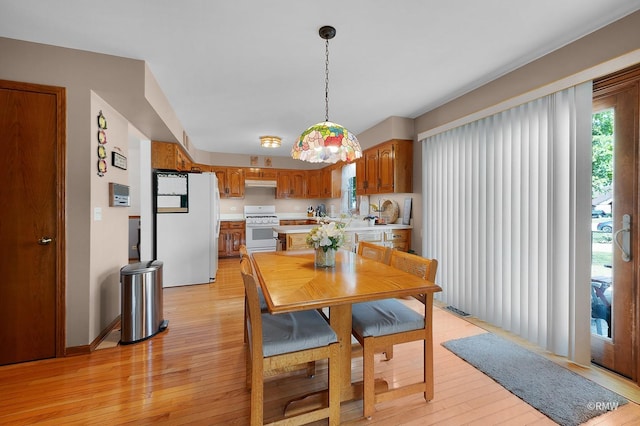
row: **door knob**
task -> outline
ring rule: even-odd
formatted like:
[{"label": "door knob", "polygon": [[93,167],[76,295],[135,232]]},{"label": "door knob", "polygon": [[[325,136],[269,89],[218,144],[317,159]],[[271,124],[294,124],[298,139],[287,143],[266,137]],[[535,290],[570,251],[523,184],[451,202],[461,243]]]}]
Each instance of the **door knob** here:
[{"label": "door knob", "polygon": [[51,243],[52,242],[52,238],[50,237],[43,237],[39,239],[38,242],[39,245],[47,245]]}]

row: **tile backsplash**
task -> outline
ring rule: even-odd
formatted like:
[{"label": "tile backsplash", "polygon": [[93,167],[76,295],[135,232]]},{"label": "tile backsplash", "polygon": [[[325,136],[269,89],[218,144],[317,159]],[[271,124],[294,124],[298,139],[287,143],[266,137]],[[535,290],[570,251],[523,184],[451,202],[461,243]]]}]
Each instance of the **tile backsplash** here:
[{"label": "tile backsplash", "polygon": [[242,214],[244,205],[275,205],[277,213],[299,213],[305,216],[308,206],[312,205],[315,209],[318,204],[324,203],[328,212],[332,203],[338,213],[340,209],[340,199],[275,199],[275,188],[251,187],[245,188],[245,199],[221,199],[221,214]]},{"label": "tile backsplash", "polygon": [[[340,213],[340,208],[341,200],[337,198],[333,199],[275,199],[275,188],[251,187],[245,188],[245,199],[221,199],[221,214],[227,216],[232,215],[234,216],[243,214],[243,209],[245,205],[275,205],[277,214],[295,215],[299,213],[302,216],[306,215],[307,208],[311,205],[315,209],[317,205],[321,203],[325,204],[327,212],[331,212],[331,205],[334,205],[335,212]],[[413,197],[415,202],[415,194],[383,194],[370,196],[370,203],[379,203],[384,200],[390,199],[395,200],[398,204],[400,209],[398,223],[402,219],[404,200],[409,197]],[[365,200],[369,198],[365,196]]]}]

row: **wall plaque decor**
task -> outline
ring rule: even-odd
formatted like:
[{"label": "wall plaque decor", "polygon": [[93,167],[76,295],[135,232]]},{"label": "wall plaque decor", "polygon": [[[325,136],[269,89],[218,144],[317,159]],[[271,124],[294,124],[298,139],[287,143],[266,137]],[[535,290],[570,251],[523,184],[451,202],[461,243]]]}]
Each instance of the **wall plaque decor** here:
[{"label": "wall plaque decor", "polygon": [[102,112],[103,111],[100,111],[97,118],[98,122],[98,127],[101,129],[107,129],[107,121],[105,117]]},{"label": "wall plaque decor", "polygon": [[101,178],[107,171],[107,162],[103,159],[101,159],[97,161],[98,174]]},{"label": "wall plaque decor", "polygon": [[125,170],[127,169],[127,158],[123,155],[115,151],[112,151],[112,165],[115,167]]},{"label": "wall plaque decor", "polygon": [[102,177],[106,174],[107,170],[107,162],[105,159],[107,156],[106,147],[105,149],[104,145],[107,141],[107,136],[105,131],[107,128],[107,120],[100,109],[97,119],[98,130],[97,135],[98,144],[97,154],[98,158],[97,165],[97,172],[98,176]]}]

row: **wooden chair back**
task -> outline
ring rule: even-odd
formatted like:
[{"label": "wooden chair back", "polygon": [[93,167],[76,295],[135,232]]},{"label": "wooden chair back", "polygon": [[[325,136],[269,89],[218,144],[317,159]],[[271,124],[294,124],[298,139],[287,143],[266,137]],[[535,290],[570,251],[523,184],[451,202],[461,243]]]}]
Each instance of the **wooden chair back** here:
[{"label": "wooden chair back", "polygon": [[250,326],[244,329],[250,330],[248,338],[248,350],[246,354],[247,374],[247,384],[251,391],[251,426],[263,425],[264,385],[265,377],[296,369],[313,367],[315,372],[315,360],[329,359],[328,383],[329,389],[328,406],[321,407],[299,414],[295,414],[282,420],[279,424],[300,425],[327,418],[330,424],[339,424],[340,414],[339,346],[337,342],[325,346],[264,357],[263,352],[263,323],[258,294],[258,284],[254,276],[250,259],[242,256],[240,264],[241,273],[245,290],[245,298],[247,311],[245,321],[249,322]]},{"label": "wooden chair back", "polygon": [[[250,335],[247,340],[254,349],[262,347],[262,326],[261,311],[258,294],[257,284],[254,277],[251,263],[248,257],[243,257],[240,263],[242,276],[245,289],[245,302],[246,306],[245,321],[251,322]],[[249,327],[244,328],[248,334]]]},{"label": "wooden chair back", "polygon": [[364,241],[358,242],[357,254],[367,258],[375,260],[382,263],[389,264],[390,249],[387,247],[375,244],[370,242]]},{"label": "wooden chair back", "polygon": [[436,259],[429,259],[413,254],[397,250],[392,250],[390,257],[390,265],[396,268],[420,277],[428,281],[434,282],[436,277],[437,263],[438,263]]}]

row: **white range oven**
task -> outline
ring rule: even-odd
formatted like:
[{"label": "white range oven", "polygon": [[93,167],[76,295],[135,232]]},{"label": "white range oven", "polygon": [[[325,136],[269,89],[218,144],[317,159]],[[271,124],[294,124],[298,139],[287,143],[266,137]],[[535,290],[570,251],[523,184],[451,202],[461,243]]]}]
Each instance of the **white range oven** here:
[{"label": "white range oven", "polygon": [[246,239],[246,246],[248,251],[276,251],[277,236],[274,232],[272,228],[279,225],[279,220],[275,212],[275,206],[244,206],[245,227]]}]

